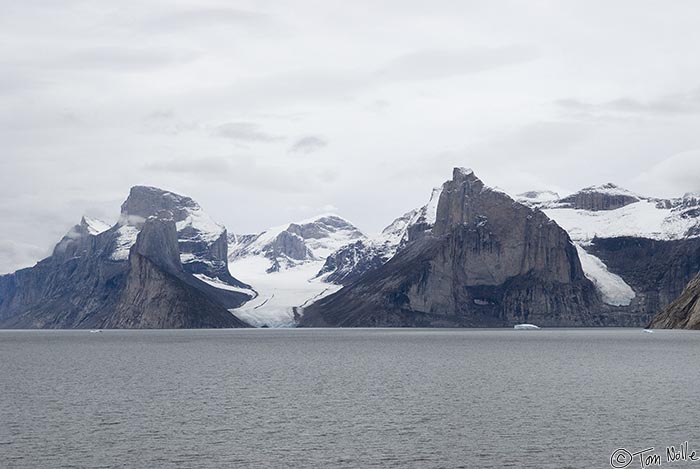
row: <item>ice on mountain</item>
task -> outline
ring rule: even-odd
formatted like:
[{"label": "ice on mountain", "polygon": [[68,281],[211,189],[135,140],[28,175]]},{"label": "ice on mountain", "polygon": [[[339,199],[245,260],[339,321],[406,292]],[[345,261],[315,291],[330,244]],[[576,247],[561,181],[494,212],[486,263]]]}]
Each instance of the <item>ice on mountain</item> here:
[{"label": "ice on mountain", "polygon": [[110,229],[111,225],[101,220],[95,218],[84,216],[81,222],[86,228],[89,234],[93,235],[97,235]]},{"label": "ice on mountain", "polygon": [[227,283],[218,278],[213,278],[203,274],[193,274],[193,276],[213,287],[224,290],[242,293],[249,295],[252,299],[257,296],[256,292],[250,289],[234,286]]},{"label": "ice on mountain", "polygon": [[110,259],[117,261],[127,260],[129,257],[129,253],[131,248],[136,242],[140,230],[136,226],[128,225],[122,225],[117,230],[118,237],[116,239],[114,248],[111,254]]},{"label": "ice on mountain", "polygon": [[636,295],[632,288],[619,276],[609,271],[607,267],[600,259],[589,253],[585,249],[578,245],[576,247],[582,267],[587,278],[593,282],[599,292],[604,303],[614,306],[629,306]]},{"label": "ice on mountain", "polygon": [[546,214],[568,232],[572,240],[585,244],[590,242],[595,237],[605,238],[627,236],[663,240],[681,239],[687,236],[690,230],[698,224],[698,220],[691,217],[683,217],[681,213],[675,212],[671,209],[659,208],[656,201],[648,200],[642,200],[614,210],[594,211],[566,208],[556,208],[542,209]]}]

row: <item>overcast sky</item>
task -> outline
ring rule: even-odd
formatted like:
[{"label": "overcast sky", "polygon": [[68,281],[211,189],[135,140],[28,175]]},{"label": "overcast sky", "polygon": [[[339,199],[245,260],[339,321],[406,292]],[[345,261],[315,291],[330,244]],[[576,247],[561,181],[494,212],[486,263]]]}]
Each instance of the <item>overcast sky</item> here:
[{"label": "overcast sky", "polygon": [[426,202],[432,188],[450,177],[453,165],[471,167],[487,183],[514,193],[532,189],[551,189],[564,194],[588,185],[613,182],[649,196],[677,196],[700,188],[700,2],[692,1],[453,1],[368,1],[296,0],[292,1],[2,0],[0,31],[0,273],[35,263],[85,213],[114,222],[131,185],[154,185],[191,196],[232,232],[249,232],[333,210],[372,234],[406,211]]}]

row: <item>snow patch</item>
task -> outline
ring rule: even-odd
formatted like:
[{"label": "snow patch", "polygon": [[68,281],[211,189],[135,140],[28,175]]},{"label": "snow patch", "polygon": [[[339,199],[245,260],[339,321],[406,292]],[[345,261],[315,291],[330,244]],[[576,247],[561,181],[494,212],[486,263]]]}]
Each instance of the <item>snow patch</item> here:
[{"label": "snow patch", "polygon": [[140,230],[137,227],[129,225],[123,225],[116,230],[117,236],[115,243],[115,247],[110,257],[111,260],[120,261],[127,260],[129,257],[129,253],[131,248],[136,242]]},{"label": "snow patch", "polygon": [[[196,208],[187,208],[187,217],[183,220],[176,223],[176,228],[179,234],[192,232],[193,234],[187,238],[179,236],[180,239],[189,239],[194,241],[213,242],[220,238],[225,230],[224,227],[216,222],[197,205]],[[190,227],[192,231],[188,230]]]},{"label": "snow patch", "polygon": [[432,189],[430,200],[424,208],[424,220],[426,224],[434,225],[436,220],[437,213],[437,209],[440,196],[442,192],[442,187],[436,187]]},{"label": "snow patch", "polygon": [[522,203],[531,204],[538,204],[548,202],[552,202],[556,201],[560,199],[559,193],[552,191],[548,191],[531,191],[515,195],[513,198],[517,201]]},{"label": "snow patch", "polygon": [[605,238],[625,236],[640,237],[661,240],[672,240],[685,238],[690,229],[698,225],[698,220],[691,217],[684,217],[680,212],[660,207],[657,202],[650,200],[642,200],[614,210],[600,211],[592,211],[564,208],[548,208],[543,209],[546,215],[552,219],[569,233],[571,239],[584,245],[590,243],[594,237],[601,237]]},{"label": "snow patch", "polygon": [[95,218],[84,216],[83,219],[84,224],[88,231],[89,235],[97,235],[106,231],[110,229],[111,225],[101,220]]},{"label": "snow patch", "polygon": [[219,279],[218,277],[214,278],[207,276],[203,274],[193,274],[193,276],[207,284],[216,288],[229,291],[243,293],[248,295],[252,297],[256,297],[256,292],[250,289],[243,288],[230,285]]}]

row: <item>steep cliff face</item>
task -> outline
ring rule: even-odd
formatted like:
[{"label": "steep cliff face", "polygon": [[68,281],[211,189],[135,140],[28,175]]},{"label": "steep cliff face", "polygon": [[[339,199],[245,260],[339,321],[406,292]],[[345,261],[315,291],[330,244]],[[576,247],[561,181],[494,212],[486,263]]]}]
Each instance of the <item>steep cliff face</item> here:
[{"label": "steep cliff face", "polygon": [[228,268],[228,235],[226,229],[208,216],[197,202],[190,198],[157,188],[146,186],[136,186],[131,189],[129,196],[121,206],[119,247],[114,256],[125,260],[128,256],[128,250],[136,240],[135,235],[141,228],[146,219],[162,211],[171,213],[176,227],[180,260],[185,271],[193,274],[206,276],[240,288],[251,288],[230,275]]},{"label": "steep cliff face", "polygon": [[700,329],[700,273],[690,281],[680,296],[666,308],[653,318],[648,327],[655,328]]},{"label": "steep cliff face", "polygon": [[228,305],[226,299],[214,294],[220,292],[210,291],[212,287],[187,274],[181,265],[176,225],[171,212],[161,211],[158,216],[147,219],[129,256],[129,268],[124,288],[114,312],[102,323],[101,327],[112,328],[198,328],[243,327],[247,325],[236,318],[223,305],[233,307],[241,300],[225,290],[222,294],[231,296]]},{"label": "steep cliff face", "polygon": [[122,262],[109,262],[108,248],[115,236],[109,232],[97,236],[87,235],[76,239],[74,231],[68,244],[65,237],[57,247],[55,255],[41,261],[31,268],[23,269],[12,274],[0,276],[0,328],[59,328],[88,327],[103,320],[116,305],[128,271],[128,266]]},{"label": "steep cliff face", "polygon": [[606,263],[610,271],[622,277],[636,293],[630,305],[622,309],[634,312],[639,318],[639,326],[646,324],[660,311],[676,299],[700,269],[700,238],[691,238],[675,240],[659,240],[635,237],[617,237],[613,238],[596,238],[585,248]]},{"label": "steep cliff face", "polygon": [[383,266],[360,277],[355,283],[305,309],[300,324],[308,326],[505,326],[527,321],[545,325],[596,325],[605,321],[596,314],[603,307],[592,283],[585,277],[575,248],[565,231],[541,212],[517,203],[504,193],[488,188],[469,170],[455,169],[452,180],[444,184],[437,206],[435,222],[430,233],[409,243]]},{"label": "steep cliff face", "polygon": [[105,230],[84,219],[58,243],[52,256],[33,267],[0,277],[0,327],[21,328],[98,328],[121,327],[143,328],[152,327],[242,327],[246,325],[226,310],[240,305],[255,295],[251,291],[217,280],[224,288],[217,288],[189,273],[181,261],[182,238],[172,200],[182,196],[164,195],[165,202],[153,195],[159,191],[149,187],[148,198],[139,197],[140,189],[135,188],[125,204],[119,224]]},{"label": "steep cliff face", "polygon": [[586,274],[598,287],[604,302],[612,307],[608,315],[620,321],[618,325],[641,327],[648,323],[654,315],[675,299],[700,268],[700,238],[700,213],[697,194],[689,193],[680,198],[660,199],[638,195],[612,184],[583,189],[570,196],[558,200],[553,194],[543,196],[537,193],[523,194],[518,199],[534,208],[539,208],[566,230],[576,245]]}]

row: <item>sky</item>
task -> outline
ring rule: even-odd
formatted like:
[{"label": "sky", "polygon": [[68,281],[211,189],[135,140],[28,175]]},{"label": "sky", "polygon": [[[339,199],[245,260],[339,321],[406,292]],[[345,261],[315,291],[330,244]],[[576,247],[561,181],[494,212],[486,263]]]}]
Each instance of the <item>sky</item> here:
[{"label": "sky", "polygon": [[563,195],[591,185],[613,182],[644,195],[670,197],[700,189],[700,3],[694,1],[598,0],[374,1],[298,0],[292,1],[132,0],[0,0],[0,273],[29,266],[50,253],[53,245],[85,214],[114,222],[131,186],[143,183],[191,196],[232,233],[250,233],[324,212],[336,212],[372,235],[403,213],[428,201],[431,189],[451,177],[452,166],[471,167],[485,183],[515,193],[531,190],[553,190]]}]

